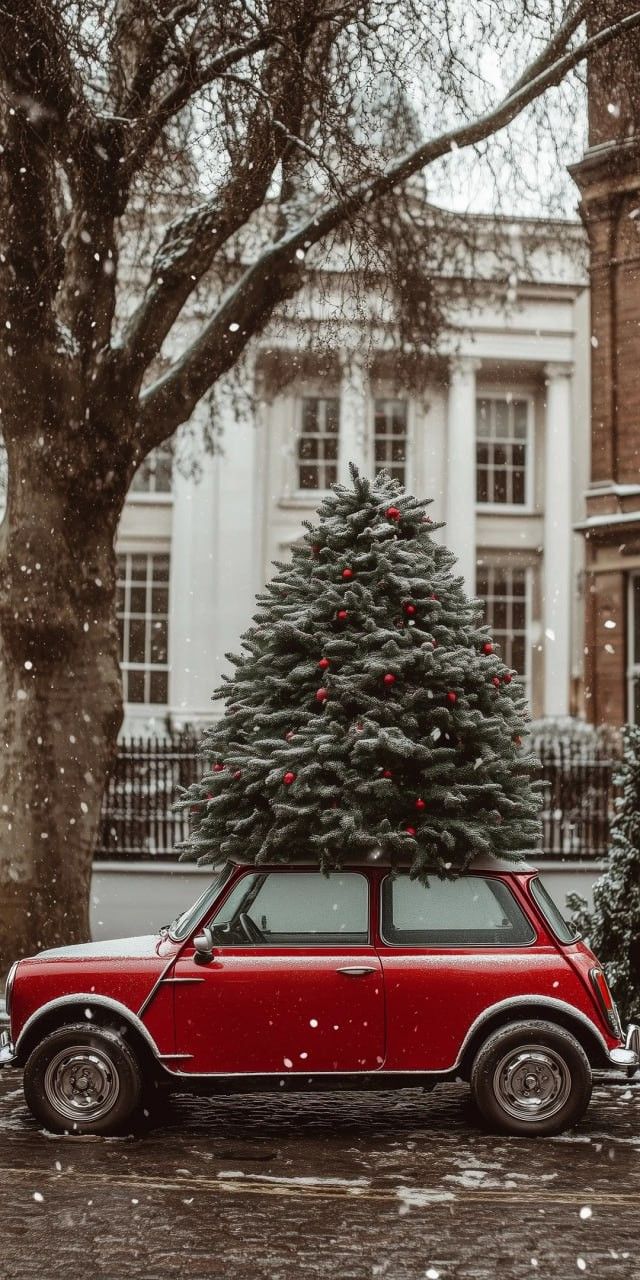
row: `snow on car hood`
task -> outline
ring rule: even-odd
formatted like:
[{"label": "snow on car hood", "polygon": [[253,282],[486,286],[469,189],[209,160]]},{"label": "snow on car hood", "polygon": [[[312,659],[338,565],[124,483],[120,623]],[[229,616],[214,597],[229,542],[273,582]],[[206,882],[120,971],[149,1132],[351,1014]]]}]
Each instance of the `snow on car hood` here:
[{"label": "snow on car hood", "polygon": [[155,956],[157,951],[158,935],[153,934],[126,938],[66,946],[42,951],[37,954],[37,959],[90,959],[96,957],[123,959]]}]

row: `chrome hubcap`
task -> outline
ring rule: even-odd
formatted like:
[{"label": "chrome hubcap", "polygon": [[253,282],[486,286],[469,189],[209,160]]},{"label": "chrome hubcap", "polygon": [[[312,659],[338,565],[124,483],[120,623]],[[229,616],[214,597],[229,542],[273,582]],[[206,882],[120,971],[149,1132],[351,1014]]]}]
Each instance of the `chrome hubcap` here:
[{"label": "chrome hubcap", "polygon": [[535,1121],[553,1116],[562,1108],[570,1093],[572,1080],[567,1063],[550,1048],[533,1045],[526,1045],[505,1055],[499,1063],[494,1074],[494,1092],[503,1109],[512,1117],[522,1120]]},{"label": "chrome hubcap", "polygon": [[114,1105],[120,1091],[120,1082],[117,1070],[108,1055],[99,1048],[78,1045],[66,1048],[55,1056],[47,1068],[44,1079],[44,1091],[48,1101],[63,1118],[73,1121],[84,1120],[96,1120],[108,1113]]}]

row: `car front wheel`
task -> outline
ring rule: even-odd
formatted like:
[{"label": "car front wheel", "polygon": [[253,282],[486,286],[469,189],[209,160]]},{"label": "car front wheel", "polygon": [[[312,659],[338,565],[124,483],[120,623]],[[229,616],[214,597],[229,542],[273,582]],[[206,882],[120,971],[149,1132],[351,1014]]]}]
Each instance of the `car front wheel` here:
[{"label": "car front wheel", "polygon": [[564,1028],[542,1021],[513,1024],[494,1033],[481,1047],[474,1061],[471,1073],[471,1087],[473,1099],[483,1118],[493,1130],[521,1136],[546,1136],[560,1133],[578,1122],[585,1112],[590,1100],[592,1084],[591,1069],[585,1053],[578,1041]]},{"label": "car front wheel", "polygon": [[27,1104],[36,1118],[49,1130],[73,1134],[118,1134],[130,1122],[140,1103],[143,1083],[140,1067],[130,1048],[116,1031],[108,1027],[88,1029],[85,1023],[56,1029],[44,1038],[29,1055],[24,1072],[24,1091]]}]

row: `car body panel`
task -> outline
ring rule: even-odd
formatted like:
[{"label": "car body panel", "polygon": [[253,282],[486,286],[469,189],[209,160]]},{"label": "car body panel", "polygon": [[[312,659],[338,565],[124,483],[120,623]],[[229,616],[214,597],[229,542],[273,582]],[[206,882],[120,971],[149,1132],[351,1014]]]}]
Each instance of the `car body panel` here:
[{"label": "car body panel", "polygon": [[[51,950],[20,962],[13,983],[10,1035],[19,1053],[42,1019],[70,1010],[92,1021],[92,1005],[127,1020],[142,1034],[165,1070],[191,1079],[272,1080],[331,1076],[338,1080],[410,1079],[417,1074],[447,1077],[457,1069],[471,1036],[495,1015],[525,1019],[535,1007],[566,1020],[574,1015],[602,1048],[601,1058],[625,1043],[611,1032],[593,991],[588,971],[597,961],[583,943],[560,944],[527,890],[535,870],[492,863],[468,874],[494,875],[506,881],[534,928],[536,941],[521,947],[411,947],[386,944],[379,931],[379,885],[389,869],[378,865],[356,866],[370,882],[370,944],[216,946],[209,964],[197,952],[193,939],[212,918],[239,878],[254,868],[236,866],[185,941],[169,937],[168,933]],[[263,866],[259,871],[310,871],[308,862],[295,867]]]},{"label": "car body panel", "polygon": [[[324,948],[320,951],[255,947],[218,949],[211,965],[197,965],[192,948],[185,948],[175,967],[176,1050],[194,1056],[181,1064],[181,1071],[192,1073],[376,1071],[384,1064],[384,1000],[381,963],[373,947]],[[370,972],[353,973],[360,968]]]}]

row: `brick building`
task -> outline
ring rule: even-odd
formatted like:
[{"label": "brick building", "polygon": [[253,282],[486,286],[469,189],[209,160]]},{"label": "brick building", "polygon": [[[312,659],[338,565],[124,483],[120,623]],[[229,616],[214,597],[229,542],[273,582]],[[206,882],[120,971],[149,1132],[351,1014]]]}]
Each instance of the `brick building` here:
[{"label": "brick building", "polygon": [[[640,722],[640,38],[635,33],[593,57],[588,72],[589,106],[589,146],[581,162],[570,170],[581,192],[581,211],[590,244],[592,361],[591,474],[586,494],[586,518],[577,526],[585,536],[585,712],[596,723]],[[635,0],[608,0],[599,7],[597,27],[637,8]]]}]

